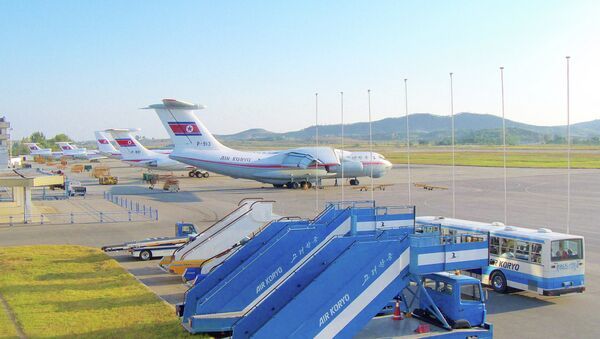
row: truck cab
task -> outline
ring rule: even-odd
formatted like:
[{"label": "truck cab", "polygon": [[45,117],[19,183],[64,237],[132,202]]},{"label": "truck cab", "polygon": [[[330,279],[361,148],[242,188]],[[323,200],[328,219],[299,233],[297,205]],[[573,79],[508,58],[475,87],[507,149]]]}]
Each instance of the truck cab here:
[{"label": "truck cab", "polygon": [[[445,272],[423,275],[423,284],[424,288],[449,324],[454,328],[469,328],[483,325],[486,320],[485,294],[483,289],[479,280],[468,276],[451,274]],[[421,298],[421,309],[427,309],[426,298]]]},{"label": "truck cab", "polygon": [[194,224],[190,223],[186,223],[180,222],[182,223],[176,223],[175,227],[176,229],[175,231],[176,237],[188,237],[197,235],[197,231]]}]

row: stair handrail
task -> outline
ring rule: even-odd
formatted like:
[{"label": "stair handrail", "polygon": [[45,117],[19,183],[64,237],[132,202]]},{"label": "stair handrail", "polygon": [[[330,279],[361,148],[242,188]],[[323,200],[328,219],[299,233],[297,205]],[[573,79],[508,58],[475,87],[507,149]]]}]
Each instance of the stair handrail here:
[{"label": "stair handrail", "polygon": [[[222,232],[230,226],[235,223],[242,218],[252,212],[254,205],[258,203],[273,203],[276,201],[268,200],[259,200],[261,201],[256,201],[251,204],[248,211],[244,212],[244,213],[228,223],[209,236],[202,240],[197,244],[193,246],[184,253],[182,254],[182,258],[190,252],[207,241],[211,239],[218,234]],[[178,248],[174,253],[181,249],[186,246],[181,246],[183,247]],[[207,231],[205,230],[202,234],[203,234]]]}]

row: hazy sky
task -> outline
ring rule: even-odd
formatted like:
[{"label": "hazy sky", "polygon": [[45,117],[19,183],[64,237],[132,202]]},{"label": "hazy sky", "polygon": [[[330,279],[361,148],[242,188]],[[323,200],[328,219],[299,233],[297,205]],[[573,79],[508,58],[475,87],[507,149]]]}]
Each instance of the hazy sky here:
[{"label": "hazy sky", "polygon": [[373,119],[404,114],[403,79],[409,78],[409,111],[449,115],[449,71],[455,74],[455,110],[500,114],[499,66],[505,66],[507,118],[530,123],[549,125],[565,123],[565,55],[571,55],[572,120],[576,122],[600,118],[600,1],[593,1],[181,1],[4,1],[0,1],[0,112],[12,121],[16,138],[41,130],[50,136],[63,131],[78,140],[92,140],[94,130],[112,127],[141,127],[145,136],[167,137],[154,112],[137,109],[167,97],[205,104],[208,108],[199,115],[213,133],[231,133],[250,128],[263,128],[275,131],[295,130],[314,124],[314,93],[319,91],[321,123],[339,123],[339,91],[345,91],[346,122],[367,121],[367,88],[372,90]]}]

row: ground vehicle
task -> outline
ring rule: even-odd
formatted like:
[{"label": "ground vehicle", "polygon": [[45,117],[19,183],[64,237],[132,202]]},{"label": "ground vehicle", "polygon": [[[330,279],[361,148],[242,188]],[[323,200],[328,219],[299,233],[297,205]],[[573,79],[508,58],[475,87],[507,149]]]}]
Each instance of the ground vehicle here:
[{"label": "ground vehicle", "polygon": [[[423,277],[423,284],[428,293],[448,322],[451,327],[456,328],[468,328],[484,324],[486,319],[486,313],[484,293],[479,280],[465,275],[457,275],[444,272],[427,275]],[[426,300],[421,299],[419,311],[426,308]]]},{"label": "ground vehicle", "polygon": [[534,229],[510,226],[506,226],[500,223],[484,223],[439,217],[418,217],[417,224],[426,232],[439,232],[443,235],[452,235],[466,233],[480,233],[489,235],[489,265],[473,272],[480,275],[482,283],[491,285],[494,290],[501,293],[506,292],[508,288],[512,288],[537,292],[542,295],[559,295],[568,293],[585,291],[584,278],[584,237],[554,232],[546,228]]},{"label": "ground vehicle", "polygon": [[106,252],[119,251],[125,251],[129,252],[131,256],[136,257],[142,260],[149,260],[153,258],[160,258],[167,255],[171,255],[175,250],[186,243],[189,239],[197,234],[197,231],[194,224],[189,223],[178,223],[175,225],[176,237],[166,237],[150,238],[139,241],[134,241],[116,245],[111,245],[102,247],[102,250]]},{"label": "ground vehicle", "polygon": [[72,197],[75,196],[85,196],[86,194],[86,187],[82,186],[80,182],[74,181],[68,181],[66,187],[67,185],[67,194]]},{"label": "ground vehicle", "polygon": [[113,176],[103,176],[99,177],[99,184],[104,185],[116,185],[118,182],[118,178]]}]

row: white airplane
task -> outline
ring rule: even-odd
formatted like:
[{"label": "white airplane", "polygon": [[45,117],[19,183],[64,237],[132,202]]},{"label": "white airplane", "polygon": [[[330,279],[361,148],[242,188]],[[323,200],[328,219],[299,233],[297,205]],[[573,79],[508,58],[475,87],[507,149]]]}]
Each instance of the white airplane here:
[{"label": "white airplane", "polygon": [[140,130],[138,129],[114,129],[106,129],[114,138],[120,149],[121,155],[121,161],[125,162],[133,166],[166,171],[177,171],[188,170],[190,176],[194,175],[198,176],[202,175],[200,171],[196,171],[195,167],[180,162],[169,158],[169,154],[167,153],[149,150],[145,147],[131,134]]},{"label": "white airplane", "polygon": [[29,150],[31,155],[44,157],[59,158],[62,156],[62,152],[53,152],[52,149],[48,148],[42,148],[36,143],[24,143],[28,148]]},{"label": "white airplane", "polygon": [[335,168],[336,172],[335,179],[344,178],[349,178],[350,185],[359,185],[358,177],[369,177],[378,178],[382,177],[390,171],[393,166],[390,161],[386,160],[384,156],[378,153],[365,151],[357,152],[344,151],[336,149],[336,153],[342,161],[344,167],[342,172],[341,165],[339,168]]},{"label": "white airplane", "polygon": [[111,142],[112,137],[107,132],[103,131],[95,131],[94,134],[95,134],[97,146],[99,151],[104,155],[110,158],[117,159],[121,159],[122,156],[121,151],[117,150]]},{"label": "white airplane", "polygon": [[71,158],[78,159],[95,160],[99,159],[106,158],[105,156],[101,155],[99,151],[93,150],[88,150],[85,148],[80,148],[68,142],[57,142],[57,144],[62,151],[62,156],[73,157]]},{"label": "white airplane", "polygon": [[[170,158],[213,172],[236,178],[244,178],[272,184],[276,187],[286,186],[290,188],[309,187],[322,179],[331,179],[341,177],[341,163],[338,155],[341,151],[326,147],[310,147],[298,148],[280,151],[255,152],[240,151],[229,148],[221,144],[202,123],[193,112],[204,108],[203,106],[170,99],[164,99],[162,104],[151,105],[145,108],[155,110],[168,133],[175,146]],[[365,159],[352,159],[350,155],[343,157],[344,169],[344,178],[364,176],[366,171],[370,176],[372,166],[378,166],[377,171],[373,170],[374,177],[383,175],[391,168],[391,164],[380,155],[373,152],[373,159],[376,154],[380,157],[377,161]],[[356,178],[350,182],[354,185],[359,185]]]}]

